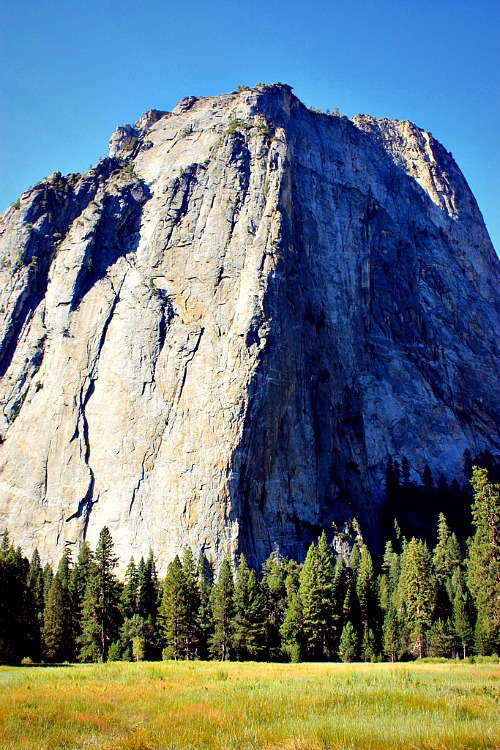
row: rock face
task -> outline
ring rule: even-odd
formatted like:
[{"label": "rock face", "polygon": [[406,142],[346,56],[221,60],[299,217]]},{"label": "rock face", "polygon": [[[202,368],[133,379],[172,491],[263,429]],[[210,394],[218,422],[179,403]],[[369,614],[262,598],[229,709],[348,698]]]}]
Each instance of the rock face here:
[{"label": "rock face", "polygon": [[499,265],[475,200],[452,157],[432,136],[408,122],[326,115],[309,110],[282,84],[217,97],[182,100],[170,114],[151,110],[133,127],[119,128],[111,139],[111,155],[84,175],[52,176],[28,191],[0,217],[0,436],[0,524],[27,553],[36,546],[47,561],[57,561],[65,544],[95,543],[103,525],[109,525],[121,562],[155,549],[161,570],[184,545],[218,558],[228,550],[242,550],[258,565],[277,543],[284,553],[303,558],[305,546],[321,527],[358,515],[364,531],[375,538],[387,458],[407,456],[414,473],[429,465],[435,476],[460,476],[463,451],[499,450]]}]

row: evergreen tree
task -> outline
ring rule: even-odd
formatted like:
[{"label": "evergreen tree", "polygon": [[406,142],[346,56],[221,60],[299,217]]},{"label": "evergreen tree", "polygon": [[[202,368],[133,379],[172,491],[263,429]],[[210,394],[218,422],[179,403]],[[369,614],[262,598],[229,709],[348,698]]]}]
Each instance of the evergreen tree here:
[{"label": "evergreen tree", "polygon": [[222,564],[217,581],[212,590],[211,602],[212,616],[212,635],[210,641],[210,654],[212,658],[222,661],[229,660],[231,656],[231,647],[234,621],[234,586],[232,569],[229,556],[226,556]]},{"label": "evergreen tree", "polygon": [[457,587],[453,603],[453,622],[455,638],[455,642],[460,649],[464,660],[474,641],[473,614],[473,609],[472,604],[468,590],[464,587]]},{"label": "evergreen tree", "polygon": [[351,622],[347,621],[343,628],[341,635],[339,653],[340,657],[343,662],[351,662],[356,661],[358,649],[358,639],[355,628]]},{"label": "evergreen tree", "polygon": [[131,617],[127,617],[123,622],[120,632],[120,641],[112,644],[113,648],[113,653],[110,648],[108,657],[110,661],[113,655],[115,660],[121,659],[125,661],[141,661],[146,658],[147,650],[147,644],[152,638],[150,621],[146,620],[137,613],[134,613]]},{"label": "evergreen tree", "polygon": [[454,559],[453,543],[447,523],[444,514],[440,512],[438,522],[438,540],[434,550],[432,560],[434,569],[436,584],[436,608],[435,612],[436,618],[445,621],[452,615],[453,603],[453,595],[451,591],[451,581],[455,568],[461,562]]},{"label": "evergreen tree", "polygon": [[46,658],[51,662],[71,661],[74,659],[72,617],[68,592],[60,577],[56,575],[52,582],[44,614],[43,635],[44,650]]},{"label": "evergreen tree", "polygon": [[360,607],[362,628],[363,632],[362,651],[361,657],[367,662],[375,655],[376,647],[374,634],[377,624],[377,607],[373,565],[371,556],[367,546],[363,543],[360,553],[360,560],[356,582],[356,591]]},{"label": "evergreen tree", "polygon": [[44,606],[46,606],[52,582],[54,575],[51,567],[48,563],[44,566],[42,576],[43,574],[43,588]]},{"label": "evergreen tree", "polygon": [[186,636],[186,632],[189,626],[188,619],[188,607],[185,580],[181,563],[177,554],[173,561],[169,564],[163,587],[163,595],[159,615],[165,645],[164,658],[177,660],[184,658],[184,652]]},{"label": "evergreen tree", "polygon": [[266,634],[266,613],[264,600],[258,580],[254,571],[250,570],[243,554],[239,557],[239,564],[236,572],[234,594],[235,612],[232,643],[236,659],[240,661],[257,660],[263,656],[265,650]]},{"label": "evergreen tree", "polygon": [[400,569],[399,555],[393,550],[392,543],[388,541],[385,547],[382,566],[382,574],[379,579],[378,591],[380,609],[383,615],[382,634],[382,641],[383,651],[391,662],[395,662],[401,647],[400,638],[400,632],[397,608],[397,594],[399,585]]},{"label": "evergreen tree", "polygon": [[73,661],[75,657],[75,649],[72,600],[70,593],[71,558],[69,550],[65,549],[52,582],[44,613],[43,634],[44,652],[49,661]]},{"label": "evergreen tree", "polygon": [[390,603],[384,615],[383,626],[383,651],[392,663],[397,660],[397,655],[400,648],[399,625],[396,608],[393,602]]},{"label": "evergreen tree", "polygon": [[200,628],[200,638],[199,642],[200,654],[200,658],[204,659],[208,658],[208,645],[211,634],[211,624],[212,620],[211,603],[211,594],[214,582],[214,571],[212,562],[206,556],[203,551],[199,557],[197,569],[197,577],[200,596],[199,622]]},{"label": "evergreen tree", "polygon": [[80,643],[82,632],[82,613],[85,590],[89,579],[92,567],[93,556],[88,544],[85,540],[80,546],[77,560],[71,571],[69,589],[72,606],[73,624],[73,636],[75,643]]},{"label": "evergreen tree", "polygon": [[103,527],[99,538],[85,591],[82,612],[82,634],[80,638],[81,647],[80,658],[84,661],[106,661],[110,644],[117,639],[120,623],[119,603],[120,599],[120,587],[113,572],[118,562],[113,553],[113,542],[108,527]]},{"label": "evergreen tree", "polygon": [[447,620],[437,619],[432,622],[427,634],[427,651],[429,656],[434,657],[443,657],[450,658],[452,655],[455,639],[453,624],[451,620]]},{"label": "evergreen tree", "polygon": [[182,572],[184,579],[184,584],[186,611],[186,625],[184,635],[183,655],[187,660],[198,658],[199,654],[200,632],[200,616],[201,598],[197,570],[191,550],[188,548],[183,551],[182,562]]},{"label": "evergreen tree", "polygon": [[303,610],[301,597],[299,591],[295,591],[290,600],[284,614],[284,620],[280,628],[280,633],[282,638],[283,650],[288,655],[293,663],[297,663],[303,661],[306,650],[306,640],[303,628]]},{"label": "evergreen tree", "polygon": [[311,543],[300,576],[300,582],[299,593],[302,604],[305,657],[309,660],[322,661],[332,659],[334,648],[334,635],[338,624],[335,618],[333,595],[334,572],[332,557],[327,544],[325,532],[319,537],[317,545]]},{"label": "evergreen tree", "polygon": [[422,478],[423,482],[424,491],[428,493],[433,493],[434,489],[434,482],[432,474],[430,468],[427,463],[424,468],[423,474]]},{"label": "evergreen tree", "polygon": [[410,466],[407,457],[403,456],[402,460],[401,471],[403,482],[403,484],[406,488],[410,483]]},{"label": "evergreen tree", "polygon": [[396,461],[394,464],[391,456],[389,456],[387,462],[385,477],[385,491],[386,501],[391,507],[397,497],[399,490],[399,467]]},{"label": "evergreen tree", "polygon": [[138,580],[137,609],[138,613],[145,620],[151,618],[152,622],[155,622],[158,614],[158,591],[159,589],[153,552],[151,550],[146,563],[142,557],[138,569]]},{"label": "evergreen tree", "polygon": [[39,629],[36,608],[33,593],[28,585],[29,563],[23,556],[19,547],[15,548],[10,542],[7,532],[5,532],[0,547],[0,581],[1,585],[0,608],[0,662],[16,664],[24,657],[36,658],[39,647]]},{"label": "evergreen tree", "polygon": [[333,615],[333,621],[335,625],[332,635],[332,647],[333,657],[337,659],[340,645],[340,638],[343,627],[343,606],[347,591],[348,577],[348,571],[343,556],[339,553],[334,567],[332,593]]},{"label": "evergreen tree", "polygon": [[473,523],[476,530],[469,548],[467,583],[477,609],[476,634],[476,648],[480,654],[500,653],[500,485],[490,482],[488,470],[473,466],[471,483],[474,490],[474,502],[472,508]]},{"label": "evergreen tree", "polygon": [[32,555],[29,568],[28,579],[28,585],[32,592],[39,626],[41,628],[43,624],[43,613],[45,604],[44,599],[44,587],[43,572],[38,551],[36,548]]},{"label": "evergreen tree", "polygon": [[404,590],[407,623],[410,634],[414,642],[414,648],[420,659],[425,655],[427,632],[431,625],[433,616],[435,596],[435,586],[432,573],[430,555],[425,541],[412,538],[406,550],[405,566],[402,572],[402,582]]},{"label": "evergreen tree", "polygon": [[138,602],[139,580],[137,567],[132,556],[125,573],[125,580],[121,600],[122,613],[125,619],[130,619],[136,614],[138,614]]},{"label": "evergreen tree", "polygon": [[[161,651],[161,636],[159,624],[157,622],[160,596],[159,589],[159,585],[153,551],[151,550],[146,561],[141,558],[137,572],[137,583],[138,587],[137,594],[137,612],[143,619],[148,624],[144,636],[143,650],[146,658],[154,658],[160,655]],[[146,638],[146,631],[149,635]]]},{"label": "evergreen tree", "polygon": [[285,582],[288,572],[287,562],[280,554],[277,547],[262,566],[262,579],[261,583],[267,617],[266,630],[266,651],[270,660],[278,660],[282,658],[280,630],[284,620],[284,615],[287,604],[287,591]]}]

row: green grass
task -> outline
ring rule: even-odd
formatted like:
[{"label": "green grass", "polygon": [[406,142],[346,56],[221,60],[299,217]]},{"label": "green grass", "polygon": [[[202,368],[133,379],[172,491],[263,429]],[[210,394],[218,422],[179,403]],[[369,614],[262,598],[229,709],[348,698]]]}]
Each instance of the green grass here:
[{"label": "green grass", "polygon": [[419,750],[499,747],[498,700],[500,696],[500,664],[432,663],[357,665],[327,664],[262,664],[165,662],[159,663],[84,665],[52,668],[0,667],[0,747],[4,750],[77,750],[199,750],[203,749],[234,750],[313,750],[366,748],[370,750]]}]

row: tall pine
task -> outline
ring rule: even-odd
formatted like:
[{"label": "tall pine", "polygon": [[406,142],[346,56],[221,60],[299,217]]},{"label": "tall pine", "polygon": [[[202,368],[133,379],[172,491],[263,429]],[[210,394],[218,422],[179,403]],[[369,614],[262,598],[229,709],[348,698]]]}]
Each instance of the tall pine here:
[{"label": "tall pine", "polygon": [[334,571],[332,557],[326,539],[325,531],[319,537],[317,545],[312,543],[309,548],[300,576],[300,584],[299,593],[302,604],[303,622],[303,629],[305,644],[305,658],[314,661],[324,661],[329,660],[333,657],[334,649],[334,637],[338,623],[336,619],[333,596]]},{"label": "tall pine", "polygon": [[242,553],[239,559],[239,565],[236,573],[234,593],[235,613],[233,632],[233,646],[236,659],[240,661],[255,660],[261,659],[264,655],[266,643],[266,612],[264,599],[260,584],[254,571],[249,568],[246,559]]},{"label": "tall pine", "polygon": [[476,530],[469,548],[467,582],[477,610],[477,617],[475,638],[477,652],[484,655],[495,653],[500,654],[500,485],[491,483],[487,470],[473,466],[471,482],[474,492],[474,502],[472,508],[473,523]]},{"label": "tall pine", "polygon": [[231,562],[229,555],[224,558],[216,583],[212,590],[211,598],[212,620],[212,632],[209,649],[211,657],[216,660],[225,661],[230,659],[232,655],[232,646],[235,608],[234,601],[234,583]]},{"label": "tall pine", "polygon": [[101,532],[92,563],[83,601],[82,614],[82,633],[80,637],[81,648],[80,657],[82,661],[106,661],[109,647],[117,639],[121,620],[121,616],[119,606],[121,589],[114,573],[118,561],[113,552],[113,541],[108,528],[104,527]]}]

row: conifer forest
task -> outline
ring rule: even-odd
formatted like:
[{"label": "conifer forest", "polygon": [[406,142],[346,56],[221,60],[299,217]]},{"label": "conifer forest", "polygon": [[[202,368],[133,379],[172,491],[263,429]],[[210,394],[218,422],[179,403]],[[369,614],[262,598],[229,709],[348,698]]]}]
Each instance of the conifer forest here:
[{"label": "conifer forest", "polygon": [[[470,489],[472,534],[461,542],[442,511],[432,540],[407,533],[404,523],[393,522],[382,556],[374,558],[363,538],[362,529],[356,520],[342,529],[325,529],[309,547],[303,563],[284,558],[276,548],[258,572],[250,568],[243,554],[235,561],[226,556],[215,571],[214,562],[203,554],[196,560],[189,548],[173,559],[163,580],[157,576],[153,551],[146,559],[130,560],[123,582],[116,575],[117,560],[109,530],[104,527],[94,551],[83,541],[75,560],[67,549],[55,569],[42,565],[36,549],[29,561],[5,530],[0,549],[0,662],[8,664],[119,661],[210,659],[224,661],[399,661],[431,656],[463,659],[473,655],[500,655],[500,485],[496,483],[497,466],[471,469]],[[387,471],[386,507],[399,492],[418,492],[391,462]]]}]

